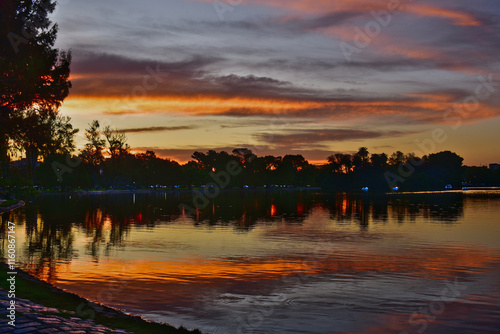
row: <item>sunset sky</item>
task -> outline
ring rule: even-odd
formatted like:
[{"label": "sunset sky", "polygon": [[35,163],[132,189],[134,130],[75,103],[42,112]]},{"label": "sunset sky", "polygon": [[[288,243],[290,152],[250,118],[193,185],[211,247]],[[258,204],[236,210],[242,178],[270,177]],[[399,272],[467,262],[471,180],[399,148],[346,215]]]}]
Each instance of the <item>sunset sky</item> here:
[{"label": "sunset sky", "polygon": [[410,1],[376,0],[166,0],[133,1],[129,0],[86,1],[60,0],[52,21],[59,23],[57,47],[72,50],[73,56],[71,80],[73,87],[61,110],[80,130],[77,143],[82,146],[84,129],[93,118],[126,132],[133,151],[154,150],[158,155],[185,162],[195,150],[231,150],[237,147],[248,147],[258,155],[301,154],[311,162],[322,162],[329,155],[339,152],[353,152],[365,145],[371,153],[391,153],[397,150],[422,155],[444,150],[458,152],[469,166],[500,162],[500,85],[500,2],[491,0],[414,0]]}]

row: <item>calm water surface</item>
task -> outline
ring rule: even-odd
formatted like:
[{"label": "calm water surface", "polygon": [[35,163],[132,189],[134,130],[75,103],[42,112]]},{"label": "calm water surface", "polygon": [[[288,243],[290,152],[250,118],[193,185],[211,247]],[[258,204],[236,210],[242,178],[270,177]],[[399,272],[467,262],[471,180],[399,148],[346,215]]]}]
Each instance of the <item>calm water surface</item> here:
[{"label": "calm water surface", "polygon": [[17,222],[17,249],[20,266],[39,277],[71,292],[152,320],[199,329],[209,333],[500,333],[500,191],[470,191],[465,193],[441,193],[368,196],[347,194],[235,192],[220,195],[206,208],[192,215],[178,210],[179,203],[193,203],[189,194],[152,194],[40,196],[22,209],[2,216],[1,257],[5,254],[7,243],[4,237],[8,220]]}]

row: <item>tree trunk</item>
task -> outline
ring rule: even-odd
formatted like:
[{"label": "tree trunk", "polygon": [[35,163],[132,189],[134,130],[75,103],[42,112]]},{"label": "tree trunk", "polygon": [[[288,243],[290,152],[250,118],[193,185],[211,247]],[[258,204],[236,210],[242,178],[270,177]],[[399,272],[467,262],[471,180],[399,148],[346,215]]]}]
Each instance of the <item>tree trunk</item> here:
[{"label": "tree trunk", "polygon": [[1,172],[0,176],[4,177],[5,178],[9,176],[10,166],[10,157],[8,153],[8,138],[6,133],[0,128],[0,164],[1,168],[0,172]]},{"label": "tree trunk", "polygon": [[[0,176],[4,177],[8,177],[9,176],[10,166],[10,161],[8,141],[4,139],[5,138],[0,138],[0,160],[1,172]],[[3,137],[3,133],[2,136]]]},{"label": "tree trunk", "polygon": [[8,112],[6,107],[0,107],[0,169],[0,176],[4,177],[8,177],[10,169],[10,157],[8,152],[9,150],[9,138],[8,134],[9,124],[9,117]]},{"label": "tree trunk", "polygon": [[34,182],[36,177],[35,172],[36,166],[38,158],[38,148],[32,145],[29,146],[25,148],[26,152],[26,156],[28,171],[28,177]]}]

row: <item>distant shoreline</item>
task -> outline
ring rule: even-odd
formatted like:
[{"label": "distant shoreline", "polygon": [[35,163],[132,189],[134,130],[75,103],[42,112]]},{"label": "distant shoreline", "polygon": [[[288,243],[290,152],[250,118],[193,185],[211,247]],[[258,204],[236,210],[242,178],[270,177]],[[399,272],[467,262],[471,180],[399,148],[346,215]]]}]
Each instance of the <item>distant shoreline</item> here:
[{"label": "distant shoreline", "polygon": [[[173,194],[178,193],[191,193],[194,191],[202,191],[206,188],[198,187],[197,188],[185,189],[186,188],[178,189],[164,189],[160,188],[154,189],[120,190],[111,189],[101,190],[83,190],[45,191],[44,190],[36,192],[36,194],[42,194],[55,195],[60,194],[93,195],[116,194],[139,194],[162,193],[169,193]],[[221,192],[267,192],[290,191],[324,191],[324,189],[320,187],[290,187],[262,188],[227,188],[219,190]]]},{"label": "distant shoreline", "polygon": [[[471,187],[464,189],[456,189],[442,190],[438,189],[407,191],[385,191],[373,190],[365,191],[352,189],[350,190],[339,190],[317,187],[269,187],[265,188],[261,187],[255,188],[229,188],[219,189],[219,193],[247,193],[268,192],[272,193],[285,192],[313,192],[336,193],[347,193],[367,195],[393,195],[439,193],[464,193],[477,191],[500,190],[500,187]],[[51,190],[39,190],[32,192],[21,192],[22,195],[81,195],[85,196],[92,195],[151,194],[190,194],[194,192],[203,192],[207,188],[199,187],[194,188],[184,188],[176,189],[166,188],[144,189],[113,189],[91,190],[84,190],[74,189],[57,191]],[[7,212],[16,209],[25,205],[24,201],[20,201],[16,204],[5,208],[0,207],[0,213]]]}]

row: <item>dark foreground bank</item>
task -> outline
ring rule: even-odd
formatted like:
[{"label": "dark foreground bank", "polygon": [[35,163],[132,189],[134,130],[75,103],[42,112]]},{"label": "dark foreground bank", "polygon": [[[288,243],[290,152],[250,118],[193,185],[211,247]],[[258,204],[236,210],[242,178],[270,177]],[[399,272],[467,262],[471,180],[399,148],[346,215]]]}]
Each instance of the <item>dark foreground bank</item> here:
[{"label": "dark foreground bank", "polygon": [[25,205],[26,204],[22,201],[14,200],[1,200],[0,198],[0,214],[11,211],[15,209],[19,208]]},{"label": "dark foreground bank", "polygon": [[[169,325],[150,322],[136,316],[132,316],[121,311],[89,301],[75,294],[64,291],[34,277],[19,269],[15,269],[15,300],[17,308],[16,313],[16,331],[29,328],[34,326],[39,329],[53,329],[55,333],[57,329],[62,332],[69,332],[78,331],[78,333],[86,332],[93,333],[98,329],[103,332],[149,334],[161,333],[184,334],[202,334],[199,330],[188,330],[182,327],[177,329]],[[12,275],[8,275],[9,270],[6,264],[0,262],[0,301],[2,305],[0,326],[4,328],[9,327],[6,307],[10,301],[8,294],[11,284],[6,280]],[[53,327],[46,327],[51,323]]]}]

